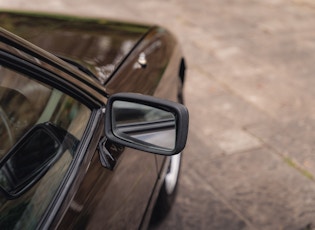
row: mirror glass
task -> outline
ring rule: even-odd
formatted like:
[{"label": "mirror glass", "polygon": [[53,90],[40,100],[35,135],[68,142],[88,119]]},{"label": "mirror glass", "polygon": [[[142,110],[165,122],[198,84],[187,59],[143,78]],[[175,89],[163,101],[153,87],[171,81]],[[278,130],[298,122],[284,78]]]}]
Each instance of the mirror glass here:
[{"label": "mirror glass", "polygon": [[61,146],[57,138],[53,133],[48,131],[40,126],[37,126],[30,132],[25,135],[17,145],[15,145],[1,161],[0,166],[0,189],[10,197],[18,196],[25,190],[31,187],[49,168],[58,157],[64,151]]},{"label": "mirror glass", "polygon": [[168,111],[157,108],[150,106],[132,102],[122,101],[117,100],[113,104],[112,115],[113,133],[118,137],[136,144],[140,144],[155,148],[172,151],[175,147],[176,135],[176,122],[174,114]]}]

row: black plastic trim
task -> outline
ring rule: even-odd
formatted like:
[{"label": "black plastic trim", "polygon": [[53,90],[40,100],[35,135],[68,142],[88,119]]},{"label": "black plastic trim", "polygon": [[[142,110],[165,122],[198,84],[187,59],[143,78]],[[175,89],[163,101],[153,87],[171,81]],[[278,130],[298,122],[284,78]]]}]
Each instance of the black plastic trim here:
[{"label": "black plastic trim", "polygon": [[[133,93],[119,93],[113,95],[109,97],[107,104],[105,116],[105,133],[108,139],[119,144],[139,150],[168,156],[176,154],[182,151],[186,144],[188,131],[189,115],[187,108],[184,105],[163,99],[158,98],[146,95],[139,94]],[[122,100],[128,102],[132,102],[154,107],[170,112],[174,114],[176,119],[176,137],[175,148],[171,151],[163,149],[155,148],[149,145],[136,144],[132,142],[118,137],[114,134],[112,124],[112,104],[117,100]]]},{"label": "black plastic trim", "polygon": [[94,98],[89,97],[89,95],[85,94],[84,91],[78,89],[72,84],[54,73],[50,72],[43,68],[37,66],[12,54],[0,49],[0,64],[19,72],[33,78],[46,84],[54,87],[68,94],[83,103],[91,109],[99,107],[101,105],[96,102]]}]

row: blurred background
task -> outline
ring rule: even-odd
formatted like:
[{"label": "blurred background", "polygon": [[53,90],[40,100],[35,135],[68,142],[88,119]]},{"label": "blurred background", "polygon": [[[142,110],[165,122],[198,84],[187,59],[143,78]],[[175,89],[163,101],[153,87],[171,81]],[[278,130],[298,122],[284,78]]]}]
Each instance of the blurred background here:
[{"label": "blurred background", "polygon": [[190,111],[190,130],[188,143],[185,152],[178,194],[174,207],[163,223],[151,228],[156,229],[315,229],[315,92],[314,88],[315,84],[315,0],[160,0],[133,1],[121,0],[56,0],[52,1],[30,0],[0,0],[0,9],[26,10],[108,18],[161,25],[172,31],[181,43],[186,59],[188,68],[185,89],[185,101]]}]

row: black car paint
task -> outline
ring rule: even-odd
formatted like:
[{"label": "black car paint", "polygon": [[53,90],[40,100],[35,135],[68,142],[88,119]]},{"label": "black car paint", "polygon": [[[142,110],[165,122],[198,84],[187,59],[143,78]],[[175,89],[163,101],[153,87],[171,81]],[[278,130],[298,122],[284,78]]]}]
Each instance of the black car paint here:
[{"label": "black car paint", "polygon": [[[58,17],[48,16],[52,27],[36,26],[37,22],[45,21],[46,16],[4,12],[0,14],[1,26],[31,42],[49,52],[78,62],[87,68],[91,68],[86,54],[75,55],[64,48],[68,46],[58,47],[59,40],[64,39],[59,37],[57,43],[44,43],[54,30],[65,30],[69,28],[75,28],[76,34],[75,44],[81,44],[84,39],[84,33],[90,33],[94,30],[88,26],[98,24],[99,30],[104,31],[108,30],[112,32],[114,27],[120,34],[113,40],[127,36],[123,31],[124,27],[129,35],[136,31],[136,37],[132,48],[116,63],[108,63],[115,67],[105,80],[105,90],[101,84],[82,73],[69,64],[50,54],[6,32],[1,33],[1,42],[7,42],[7,47],[1,47],[5,54],[14,56],[16,64],[15,68],[21,68],[21,64],[35,71],[45,72],[39,79],[55,84],[61,89],[72,94],[78,98],[89,98],[87,103],[93,110],[94,121],[89,124],[87,136],[84,137],[86,145],[80,147],[80,152],[58,193],[54,202],[49,208],[41,222],[40,228],[57,227],[83,227],[91,224],[100,224],[99,220],[103,220],[108,228],[121,228],[127,224],[131,228],[145,227],[148,223],[150,214],[162,182],[163,176],[167,170],[165,166],[168,159],[163,156],[157,156],[126,148],[122,155],[122,148],[114,143],[107,143],[107,147],[111,152],[119,149],[118,154],[120,158],[115,173],[103,168],[99,160],[99,153],[97,147],[104,134],[104,110],[108,95],[120,92],[133,92],[147,94],[176,101],[178,92],[172,89],[178,82],[182,54],[174,38],[165,30],[159,27],[151,27],[132,24],[125,25],[114,22],[92,20],[74,20],[70,17]],[[123,174],[117,177],[122,178],[127,175],[131,175],[134,170],[146,173],[147,177],[143,178],[143,185],[152,184],[144,189],[139,185],[132,193],[138,192],[142,200],[133,199],[115,180],[116,174],[122,169]],[[144,68],[133,68],[139,56],[143,51],[148,57],[148,66]],[[139,178],[136,176],[125,183],[120,183],[129,187],[133,187],[132,179],[139,182]],[[114,201],[110,198],[117,194],[117,190],[121,196],[120,200]],[[103,194],[108,194],[109,198],[99,202],[100,198]],[[93,216],[97,209],[101,209],[102,216]],[[132,210],[123,210],[121,204],[127,205]],[[35,32],[31,35],[27,33],[30,27]],[[106,63],[100,63],[97,68],[101,68]],[[131,167],[127,161],[134,162]],[[11,48],[12,44],[19,52]],[[93,187],[87,192],[86,187]],[[36,56],[37,60],[33,60],[32,56]],[[96,75],[95,69],[90,70]],[[64,88],[65,83],[69,89]],[[21,55],[21,50],[26,55]],[[149,82],[142,86],[143,82]]]},{"label": "black car paint", "polygon": [[75,62],[82,65],[103,83],[109,78],[112,72],[132,50],[147,32],[149,31],[150,27],[141,25],[118,22],[102,19],[89,19],[76,17],[49,15],[18,13],[4,13],[0,13],[1,26],[6,29],[49,52],[61,57]]}]

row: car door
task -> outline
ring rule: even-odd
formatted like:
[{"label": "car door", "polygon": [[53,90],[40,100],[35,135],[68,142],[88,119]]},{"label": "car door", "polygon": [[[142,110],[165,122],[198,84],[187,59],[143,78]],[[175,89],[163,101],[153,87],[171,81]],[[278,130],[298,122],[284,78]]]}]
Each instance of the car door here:
[{"label": "car door", "polygon": [[[20,81],[24,76],[1,66],[1,70],[8,73],[8,77],[4,79],[2,73],[0,82],[4,84],[0,93],[4,104],[9,108],[4,110],[13,115],[7,119],[2,119],[1,130],[9,127],[7,120],[11,122],[14,127],[4,132],[4,136],[21,136],[26,135],[21,142],[22,146],[29,146],[23,143],[34,143],[39,146],[36,150],[40,159],[41,149],[48,149],[48,146],[58,146],[65,142],[69,149],[65,154],[59,155],[47,153],[48,157],[52,156],[53,161],[40,161],[39,166],[29,170],[30,174],[23,178],[23,172],[19,171],[25,159],[24,154],[17,151],[6,153],[7,147],[3,145],[1,164],[3,169],[0,173],[1,179],[1,190],[4,190],[5,197],[0,199],[2,205],[0,222],[3,229],[9,229],[22,223],[27,228],[34,228],[38,225],[45,226],[52,221],[50,228],[65,228],[111,229],[136,228],[140,225],[157,178],[155,160],[152,154],[134,150],[105,141],[104,136],[104,116],[102,108],[91,110],[70,96],[62,93],[61,91],[38,83],[28,84],[33,82],[30,77],[25,81]],[[106,168],[101,164],[100,151],[105,149],[117,159],[116,166],[111,170]],[[18,175],[22,182],[15,184],[6,182],[11,180],[7,169]],[[24,62],[13,63],[24,68],[33,68],[28,72],[41,71],[32,64],[26,67]],[[46,122],[50,122],[65,129],[70,133],[47,127]],[[41,179],[39,190],[30,189],[28,193],[23,192],[38,184],[38,174]],[[23,222],[16,222],[15,216],[23,217]],[[9,135],[11,131],[18,129],[23,131]],[[48,144],[39,137],[48,137]],[[60,75],[63,69],[54,68]],[[15,50],[17,55],[24,52]],[[28,103],[22,102],[25,96]],[[36,128],[27,131],[29,126]],[[45,68],[49,68],[49,64],[45,63]],[[65,138],[59,133],[66,133]],[[19,166],[12,168],[13,163]],[[13,105],[13,113],[9,111]],[[33,60],[40,64],[39,59]],[[15,201],[16,196],[21,202]],[[57,133],[56,137],[50,133]],[[48,168],[50,173],[45,173]],[[59,141],[61,135],[63,141]],[[39,109],[30,109],[34,107]],[[80,164],[76,163],[80,160]]]},{"label": "car door", "polygon": [[82,228],[83,229],[137,229],[140,225],[153,189],[156,178],[156,169],[154,159],[150,154],[130,149],[125,148],[112,143],[106,143],[107,147],[112,155],[120,155],[116,167],[112,170],[107,169],[101,164],[98,150],[92,160],[90,166],[78,191],[71,203],[68,211],[59,227],[61,230],[65,227],[72,229]]}]

